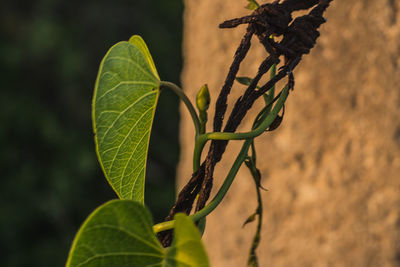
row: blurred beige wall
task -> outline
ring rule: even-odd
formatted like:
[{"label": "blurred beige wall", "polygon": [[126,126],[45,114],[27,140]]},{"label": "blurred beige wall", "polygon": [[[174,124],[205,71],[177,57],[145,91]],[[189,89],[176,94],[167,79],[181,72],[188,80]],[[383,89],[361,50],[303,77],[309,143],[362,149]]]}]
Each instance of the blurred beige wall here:
[{"label": "blurred beige wall", "polygon": [[[400,0],[370,0],[350,1],[334,0],[326,15],[328,22],[322,26],[317,46],[304,58],[295,71],[296,85],[288,100],[284,121],[279,129],[274,132],[265,134],[256,141],[260,169],[263,176],[262,184],[270,191],[263,192],[264,206],[264,218],[261,245],[258,251],[261,266],[400,266],[400,27]],[[208,83],[211,90],[213,105],[224,80],[235,50],[245,30],[245,26],[227,30],[218,30],[218,24],[227,19],[241,16],[248,13],[245,0],[186,0],[184,39],[184,54],[183,87],[192,99],[202,84]],[[230,191],[221,205],[208,219],[204,238],[213,266],[245,266],[250,243],[255,229],[255,223],[241,227],[247,217],[256,207],[254,184],[246,168],[242,167]],[[179,171],[179,188],[190,177],[193,146],[193,127],[188,113],[182,108],[181,138],[182,150]],[[214,193],[222,182],[240,146],[241,141],[233,141],[216,171]],[[254,38],[254,48],[240,70],[239,75],[254,76],[259,63],[266,55]],[[229,102],[234,102],[243,88],[235,86]],[[247,115],[243,128],[249,128],[255,113]],[[214,112],[212,106],[209,116],[211,120]]]}]

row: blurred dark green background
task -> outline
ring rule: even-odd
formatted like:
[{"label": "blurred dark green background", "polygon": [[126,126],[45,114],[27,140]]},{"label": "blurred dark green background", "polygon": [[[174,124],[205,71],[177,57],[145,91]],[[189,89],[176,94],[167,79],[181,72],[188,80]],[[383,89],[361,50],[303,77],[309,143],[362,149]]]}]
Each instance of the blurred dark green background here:
[{"label": "blurred dark green background", "polygon": [[[0,106],[0,165],[1,169],[0,200],[0,252],[0,266],[63,266],[73,237],[79,226],[93,209],[109,199],[116,197],[105,180],[96,159],[91,125],[90,106],[94,83],[100,61],[110,46],[121,40],[128,40],[131,35],[140,34],[148,44],[162,79],[178,83],[181,64],[182,2],[178,0],[122,0],[106,1],[48,0],[20,1],[3,1],[0,10],[0,71],[1,83]],[[151,139],[146,192],[146,203],[150,206],[156,222],[165,216],[174,199],[174,187],[175,167],[178,157],[178,99],[169,92],[162,92]]]}]

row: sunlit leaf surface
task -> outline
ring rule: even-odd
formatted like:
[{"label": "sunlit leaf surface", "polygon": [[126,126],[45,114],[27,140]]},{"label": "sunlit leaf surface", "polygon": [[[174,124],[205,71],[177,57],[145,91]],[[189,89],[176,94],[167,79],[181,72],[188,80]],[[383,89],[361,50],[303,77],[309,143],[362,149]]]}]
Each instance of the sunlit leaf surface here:
[{"label": "sunlit leaf surface", "polygon": [[152,220],[147,209],[138,202],[130,200],[113,200],[101,206],[92,213],[83,224],[75,238],[68,258],[67,267],[164,267],[209,267],[207,256],[198,231],[194,224],[186,215],[181,214],[175,215],[175,238],[171,247],[167,249],[163,249],[152,230]]},{"label": "sunlit leaf surface", "polygon": [[108,51],[101,63],[95,87],[93,102],[93,124],[98,157],[103,170],[108,181],[121,199],[132,199],[144,203],[144,182],[147,156],[150,134],[156,106],[159,94],[159,85],[160,81],[153,61],[145,43],[139,36],[133,36],[129,42],[119,42]]}]

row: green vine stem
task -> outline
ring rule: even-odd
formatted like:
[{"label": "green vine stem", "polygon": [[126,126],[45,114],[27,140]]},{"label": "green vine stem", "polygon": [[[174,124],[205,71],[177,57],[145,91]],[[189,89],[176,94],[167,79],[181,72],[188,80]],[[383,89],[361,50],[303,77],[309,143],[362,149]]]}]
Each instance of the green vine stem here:
[{"label": "green vine stem", "polygon": [[[274,98],[275,90],[275,84],[274,84],[269,91],[268,95],[266,94],[263,95],[267,110],[267,115],[271,110],[272,106],[268,104],[271,103]],[[276,64],[273,64],[270,69],[270,79],[273,79],[276,75]]]},{"label": "green vine stem", "polygon": [[286,100],[289,93],[289,87],[285,86],[281,92],[278,100],[276,104],[272,110],[268,115],[262,122],[260,125],[253,130],[248,132],[240,133],[219,132],[207,133],[205,135],[208,140],[241,140],[245,139],[254,138],[258,136],[264,132],[271,124],[275,119],[282,108]]},{"label": "green vine stem", "polygon": [[208,140],[206,134],[201,134],[197,136],[196,135],[195,146],[193,156],[193,172],[195,172],[199,169],[200,165],[201,157],[202,152],[205,145]]},{"label": "green vine stem", "polygon": [[[246,140],[243,145],[241,150],[238,155],[223,184],[218,192],[213,199],[202,209],[189,217],[195,222],[206,216],[214,210],[220,203],[226,194],[243,162],[247,159],[248,151],[250,147],[253,143],[253,139],[263,133],[273,122],[282,108],[289,94],[289,88],[287,84],[279,94],[277,102],[272,109],[270,103],[273,102],[275,88],[271,88],[269,94],[264,98],[267,105],[260,113],[259,120],[260,123],[255,122],[256,126],[251,132],[239,133],[217,132],[201,134],[201,126],[199,118],[190,101],[180,88],[173,83],[165,82],[161,82],[160,86],[164,86],[173,90],[183,100],[192,116],[196,130],[196,139],[193,160],[193,170],[194,172],[198,170],[200,166],[201,154],[205,145],[208,140]],[[174,226],[175,221],[173,220],[160,223],[153,226],[153,231],[156,233],[172,229]],[[276,73],[276,67],[274,64],[271,68],[271,72],[270,76],[274,77]]]},{"label": "green vine stem", "polygon": [[[208,140],[242,140],[256,137],[263,133],[272,123],[282,108],[286,100],[289,93],[289,89],[288,86],[285,86],[281,93],[277,102],[272,111],[269,110],[270,104],[273,100],[270,101],[259,114],[256,119],[255,127],[250,132],[242,133],[215,132],[197,135],[196,138],[195,147],[193,157],[193,172],[197,171],[200,167],[201,155],[203,149],[205,145]],[[271,92],[266,98],[273,98],[275,92]]]},{"label": "green vine stem", "polygon": [[[262,224],[263,212],[263,207],[261,193],[261,176],[259,171],[256,166],[256,152],[254,143],[254,139],[251,144],[251,149],[252,153],[251,156],[247,156],[246,161],[245,159],[245,164],[249,169],[255,183],[257,196],[257,202],[258,204],[255,213],[248,218],[254,217],[252,216],[257,216],[257,224],[256,231],[254,235],[251,247],[249,253],[248,262],[248,266],[255,267],[259,266],[256,251],[259,245],[260,241]],[[248,219],[244,225],[252,221]]]},{"label": "green vine stem", "polygon": [[208,115],[206,111],[199,111],[200,123],[200,128],[199,132],[200,134],[204,134],[206,130],[207,117]]},{"label": "green vine stem", "polygon": [[164,81],[160,81],[160,88],[167,88],[171,90],[183,101],[187,108],[192,118],[195,127],[196,135],[197,136],[200,132],[201,126],[199,118],[196,111],[188,97],[186,95],[180,87],[175,84],[171,82]]},{"label": "green vine stem", "polygon": [[[235,178],[238,171],[243,163],[247,157],[248,150],[253,140],[251,139],[245,141],[236,159],[225,180],[223,184],[213,199],[202,209],[189,217],[195,222],[206,216],[214,210],[220,203],[224,197],[231,185]],[[163,231],[173,229],[175,221],[171,220],[157,224],[153,226],[153,230],[156,234]]]}]

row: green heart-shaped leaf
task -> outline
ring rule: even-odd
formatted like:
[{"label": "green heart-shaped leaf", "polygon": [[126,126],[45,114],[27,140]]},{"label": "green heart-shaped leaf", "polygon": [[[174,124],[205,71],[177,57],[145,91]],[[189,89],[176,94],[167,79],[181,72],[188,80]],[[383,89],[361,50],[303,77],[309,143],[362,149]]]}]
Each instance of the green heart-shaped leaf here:
[{"label": "green heart-shaped leaf", "polygon": [[101,63],[95,86],[92,115],[97,154],[103,170],[108,181],[119,197],[123,199],[133,199],[144,203],[144,182],[149,139],[156,106],[159,94],[159,88],[160,80],[148,49],[141,37],[133,36],[129,42],[119,42],[108,51]]},{"label": "green heart-shaped leaf", "polygon": [[167,249],[163,249],[152,230],[152,221],[148,210],[138,202],[130,200],[113,200],[103,205],[94,211],[83,224],[75,238],[69,256],[66,267],[157,267],[209,267],[206,253],[201,241],[199,232],[191,220],[185,215],[181,214],[175,215],[175,237],[172,246]]}]

